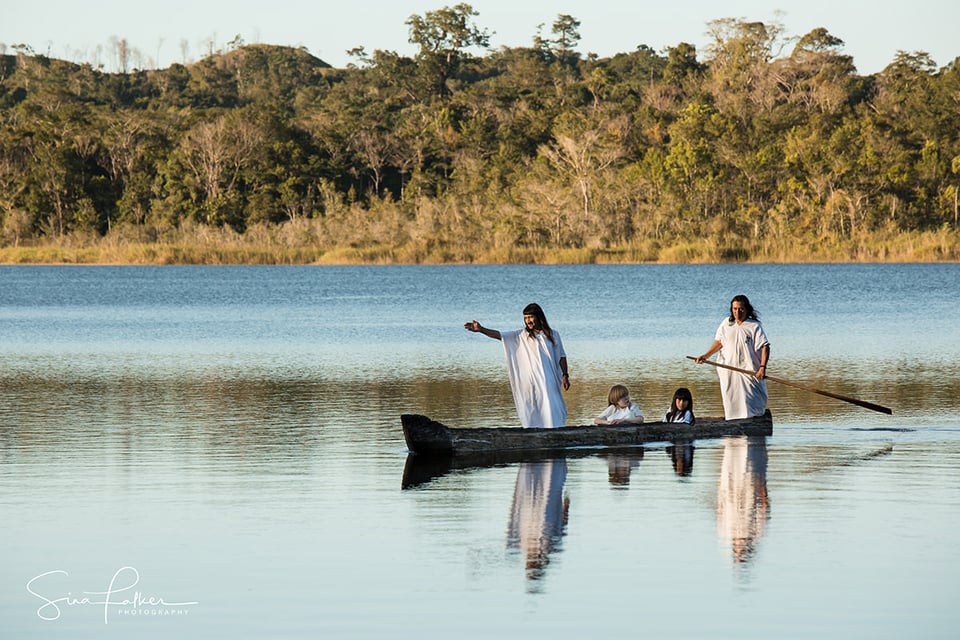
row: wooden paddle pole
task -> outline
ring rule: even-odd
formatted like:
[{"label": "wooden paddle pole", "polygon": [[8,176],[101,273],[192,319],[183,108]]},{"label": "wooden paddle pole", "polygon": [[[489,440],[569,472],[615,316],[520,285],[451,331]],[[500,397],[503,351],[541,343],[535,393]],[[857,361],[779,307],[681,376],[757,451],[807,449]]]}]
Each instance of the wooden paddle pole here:
[{"label": "wooden paddle pole", "polygon": [[[860,406],[875,411],[887,414],[892,414],[892,409],[862,400],[841,395],[809,387],[782,379],[767,375],[764,379],[800,389]],[[738,372],[750,376],[755,376],[756,372],[751,371],[723,364],[708,360],[702,362],[716,367],[723,368]],[[697,357],[685,356],[689,359],[696,361]]]}]

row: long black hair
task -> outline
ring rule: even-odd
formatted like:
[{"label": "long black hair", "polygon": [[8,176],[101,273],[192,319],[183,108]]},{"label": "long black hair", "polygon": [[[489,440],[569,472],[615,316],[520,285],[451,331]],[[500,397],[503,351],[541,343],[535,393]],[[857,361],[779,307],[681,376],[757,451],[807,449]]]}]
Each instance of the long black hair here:
[{"label": "long black hair", "polygon": [[523,310],[523,315],[525,316],[529,315],[535,317],[535,329],[541,330],[552,343],[554,342],[552,329],[550,327],[543,311],[539,304],[535,303],[529,303]]},{"label": "long black hair", "polygon": [[754,309],[747,296],[741,294],[735,296],[730,303],[729,319],[732,323],[736,320],[733,313],[732,306],[734,302],[739,302],[746,311],[746,319],[759,320],[759,312]]},{"label": "long black hair", "polygon": [[688,401],[688,405],[687,409],[691,415],[691,425],[695,423],[695,418],[692,395],[689,389],[685,388],[678,388],[675,392],[671,402],[670,409],[667,413],[665,419],[666,422],[672,422],[675,417],[682,416],[682,412],[676,408],[677,399],[683,399]]}]

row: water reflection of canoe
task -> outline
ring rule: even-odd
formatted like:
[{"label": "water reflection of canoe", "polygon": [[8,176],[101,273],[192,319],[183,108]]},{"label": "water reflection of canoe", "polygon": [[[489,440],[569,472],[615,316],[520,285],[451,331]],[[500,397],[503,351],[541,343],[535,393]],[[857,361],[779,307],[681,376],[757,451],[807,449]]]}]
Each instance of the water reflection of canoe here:
[{"label": "water reflection of canoe", "polygon": [[404,436],[409,450],[415,453],[471,454],[507,451],[553,451],[579,447],[623,447],[652,442],[702,439],[736,435],[763,436],[772,435],[772,416],[768,410],[763,416],[743,419],[727,420],[716,418],[698,418],[695,425],[676,423],[653,422],[636,425],[604,425],[574,426],[550,429],[536,428],[453,428],[418,414],[405,414],[401,416]]},{"label": "water reflection of canoe", "polygon": [[626,455],[643,457],[643,447],[631,446],[632,447],[598,449],[592,448],[546,450],[521,450],[455,454],[451,452],[409,453],[405,463],[402,481],[402,488],[406,489],[418,487],[454,471],[478,468],[500,467],[523,463],[548,462],[554,460],[566,460],[605,455]]}]

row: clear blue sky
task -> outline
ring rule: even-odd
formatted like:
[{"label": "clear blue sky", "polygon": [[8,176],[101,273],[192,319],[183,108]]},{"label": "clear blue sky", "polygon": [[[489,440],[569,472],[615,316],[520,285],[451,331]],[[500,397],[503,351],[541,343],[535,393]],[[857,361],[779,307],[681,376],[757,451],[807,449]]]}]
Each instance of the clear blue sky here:
[{"label": "clear blue sky", "polygon": [[[0,43],[8,48],[25,43],[38,53],[115,68],[110,41],[125,39],[138,53],[133,66],[152,67],[199,60],[211,49],[223,48],[238,35],[247,43],[301,46],[337,68],[351,62],[345,51],[362,45],[369,53],[378,48],[408,55],[414,53],[405,23],[409,16],[455,5],[458,1],[418,0],[172,0],[144,2],[137,0],[5,0],[0,19]],[[779,19],[789,36],[800,36],[819,26],[846,42],[844,52],[852,56],[860,74],[877,73],[893,60],[898,50],[928,52],[939,67],[959,56],[960,0],[772,0],[645,0],[472,0],[478,26],[492,32],[491,46],[529,46],[542,23],[544,36],[549,38],[551,25],[559,14],[569,14],[581,22],[579,51],[604,57],[633,50],[642,43],[658,51],[685,41],[704,49],[708,21],[720,18],[741,18],[769,23]]]}]

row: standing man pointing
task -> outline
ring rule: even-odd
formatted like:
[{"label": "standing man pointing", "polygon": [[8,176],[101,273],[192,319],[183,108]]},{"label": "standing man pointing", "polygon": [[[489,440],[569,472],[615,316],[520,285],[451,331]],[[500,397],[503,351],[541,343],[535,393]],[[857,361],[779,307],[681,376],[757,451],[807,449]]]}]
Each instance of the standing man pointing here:
[{"label": "standing man pointing", "polygon": [[569,389],[570,383],[566,355],[559,333],[551,328],[541,307],[532,302],[523,309],[524,329],[506,332],[485,328],[475,320],[465,323],[464,328],[469,331],[480,333],[502,342],[508,366],[508,375],[517,411],[522,427],[562,427],[566,424],[567,411],[562,391]]}]

